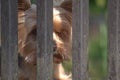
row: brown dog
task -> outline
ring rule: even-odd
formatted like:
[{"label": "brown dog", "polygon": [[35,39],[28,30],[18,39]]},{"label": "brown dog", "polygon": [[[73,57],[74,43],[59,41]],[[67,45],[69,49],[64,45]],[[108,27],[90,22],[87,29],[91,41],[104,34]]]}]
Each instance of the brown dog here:
[{"label": "brown dog", "polygon": [[[19,4],[18,9],[19,9],[18,16],[18,41],[19,39],[18,44],[20,56],[23,58],[21,59],[20,60],[20,69],[19,80],[36,80],[36,65],[35,67],[36,61],[36,16],[36,6],[34,5],[31,6],[29,0],[18,0]],[[72,14],[71,16],[72,10],[72,1],[70,0],[66,0],[68,1],[64,1],[60,6],[55,6],[53,9],[53,39],[54,49],[53,47],[54,55],[54,61],[53,59],[54,65],[54,78],[57,80],[64,80],[68,78],[65,74],[64,76],[64,70],[61,63],[62,62],[65,60],[70,59],[71,53],[71,40],[72,32],[71,34],[72,28]]]}]

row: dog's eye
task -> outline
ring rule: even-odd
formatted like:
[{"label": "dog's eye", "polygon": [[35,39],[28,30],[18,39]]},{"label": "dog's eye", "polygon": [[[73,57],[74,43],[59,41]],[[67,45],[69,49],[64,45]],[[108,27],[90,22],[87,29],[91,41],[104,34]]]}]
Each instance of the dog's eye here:
[{"label": "dog's eye", "polygon": [[34,35],[38,34],[37,33],[35,28],[34,30],[32,30],[31,34]]},{"label": "dog's eye", "polygon": [[56,33],[59,37],[61,39],[64,41],[65,41],[69,40],[70,36],[70,32],[66,30],[62,30],[61,32],[56,32]]},{"label": "dog's eye", "polygon": [[36,36],[37,34],[36,29],[34,29],[28,34],[27,38],[28,36],[28,40],[30,38],[36,40]]}]

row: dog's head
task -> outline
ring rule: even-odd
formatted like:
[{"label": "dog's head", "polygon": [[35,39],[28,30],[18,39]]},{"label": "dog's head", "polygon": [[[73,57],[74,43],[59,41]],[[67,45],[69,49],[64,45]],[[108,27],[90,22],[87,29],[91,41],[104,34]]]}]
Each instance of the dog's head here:
[{"label": "dog's head", "polygon": [[[70,58],[71,52],[71,44],[72,46],[71,42],[72,23],[72,16],[70,12],[60,7],[54,7],[53,10],[53,46],[54,58],[54,62],[56,63],[63,62],[61,61],[66,60]],[[24,59],[28,62],[36,63],[36,35],[37,37],[36,30],[36,7],[34,4],[32,7],[25,12],[25,17],[24,28],[25,32],[24,36],[25,34],[24,40],[22,35],[20,38],[20,36],[22,33],[23,35],[22,30],[18,30],[19,32],[18,31],[19,41],[19,50],[22,56],[26,58]],[[20,25],[19,27],[21,27]]]},{"label": "dog's head", "polygon": [[71,34],[72,30],[72,17],[71,13],[59,7],[55,7],[54,9],[53,7],[53,15],[54,13],[53,18],[53,39],[55,43],[53,48],[54,54],[54,61],[57,61],[58,59],[58,63],[60,59],[60,61],[70,59],[71,51],[71,40],[72,34],[71,36],[72,32]]}]

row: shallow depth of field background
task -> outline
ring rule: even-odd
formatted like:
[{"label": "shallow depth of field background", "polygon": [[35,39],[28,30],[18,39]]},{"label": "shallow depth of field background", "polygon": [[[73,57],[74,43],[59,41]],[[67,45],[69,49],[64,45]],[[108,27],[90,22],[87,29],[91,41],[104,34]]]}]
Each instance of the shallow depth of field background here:
[{"label": "shallow depth of field background", "polygon": [[[89,45],[89,72],[90,80],[106,80],[107,74],[107,21],[106,23],[107,19],[107,0],[91,0],[89,1],[90,5],[89,3],[90,7],[89,9],[90,13],[90,30],[89,34],[90,32]],[[70,62],[64,62],[64,64],[63,64],[66,69],[67,72],[70,72],[71,71],[72,63]],[[57,4],[58,3],[59,5],[59,1],[61,2],[62,0],[54,0],[55,4]],[[35,0],[31,0],[33,4],[35,1]],[[55,2],[57,1],[57,3]]]}]

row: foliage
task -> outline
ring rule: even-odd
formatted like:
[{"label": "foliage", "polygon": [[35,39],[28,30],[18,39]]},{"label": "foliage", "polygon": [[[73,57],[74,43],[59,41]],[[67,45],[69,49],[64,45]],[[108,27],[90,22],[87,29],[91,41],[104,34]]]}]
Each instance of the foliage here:
[{"label": "foliage", "polygon": [[107,29],[105,25],[101,25],[100,28],[100,32],[98,37],[90,39],[89,44],[89,71],[91,79],[92,80],[106,80],[107,68]]},{"label": "foliage", "polygon": [[37,1],[35,0],[31,0],[31,3],[35,3]]},{"label": "foliage", "polygon": [[106,13],[107,5],[107,0],[91,0],[89,1],[90,9],[90,14],[93,15],[97,15]]}]

